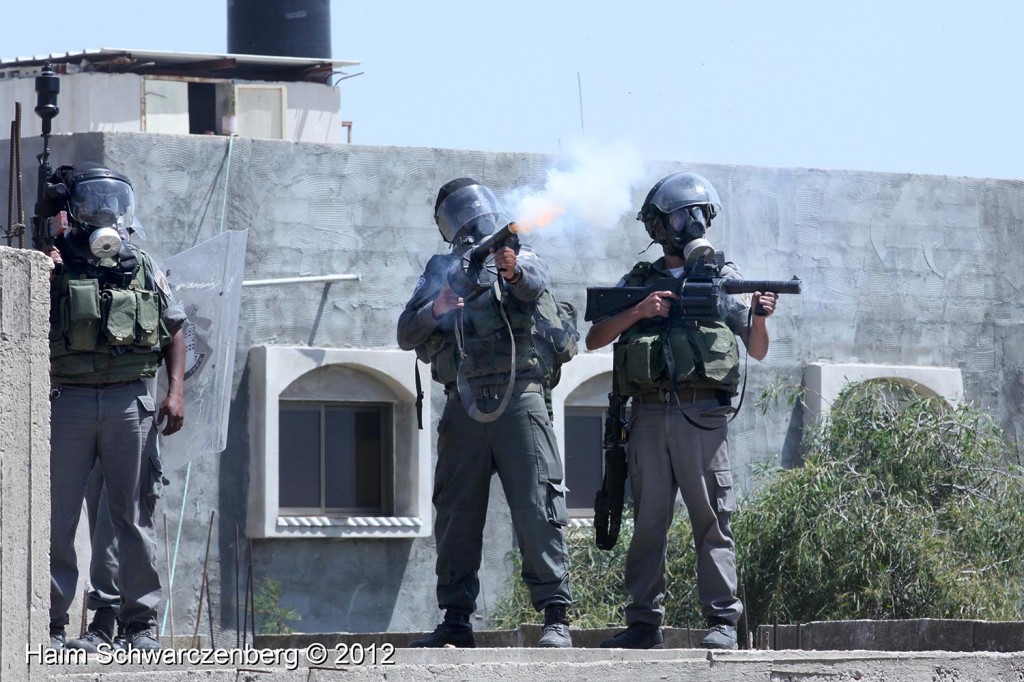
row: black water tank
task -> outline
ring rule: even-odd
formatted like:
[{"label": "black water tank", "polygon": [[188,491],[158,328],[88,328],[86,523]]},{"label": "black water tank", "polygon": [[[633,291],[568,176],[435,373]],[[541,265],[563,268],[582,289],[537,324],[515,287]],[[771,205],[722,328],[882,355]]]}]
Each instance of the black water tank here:
[{"label": "black water tank", "polygon": [[330,16],[330,0],[227,0],[228,52],[234,54],[243,54],[331,59]]}]

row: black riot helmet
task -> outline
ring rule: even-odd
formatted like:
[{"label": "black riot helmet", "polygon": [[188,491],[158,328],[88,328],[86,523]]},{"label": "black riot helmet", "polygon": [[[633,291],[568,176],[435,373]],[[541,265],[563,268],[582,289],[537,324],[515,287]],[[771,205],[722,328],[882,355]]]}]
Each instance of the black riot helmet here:
[{"label": "black riot helmet", "polygon": [[646,198],[636,219],[642,221],[652,240],[681,255],[685,245],[693,240],[702,238],[706,230],[721,209],[719,195],[711,183],[700,174],[679,172],[665,177],[653,186]]},{"label": "black riot helmet", "polygon": [[434,218],[444,240],[458,249],[477,243],[484,237],[507,225],[509,221],[500,203],[490,189],[471,178],[456,178],[440,188],[435,205]]},{"label": "black riot helmet", "polygon": [[135,224],[135,199],[131,182],[126,176],[104,167],[93,164],[82,164],[64,174],[64,182],[68,189],[68,212],[72,219],[89,229],[112,228],[119,231],[128,231]]},{"label": "black riot helmet", "polygon": [[72,230],[88,241],[90,251],[98,258],[113,256],[118,253],[130,234],[142,231],[135,218],[135,199],[131,182],[126,176],[94,163],[83,163],[70,166],[60,166],[50,179],[47,194],[54,213],[59,210],[66,210]]}]

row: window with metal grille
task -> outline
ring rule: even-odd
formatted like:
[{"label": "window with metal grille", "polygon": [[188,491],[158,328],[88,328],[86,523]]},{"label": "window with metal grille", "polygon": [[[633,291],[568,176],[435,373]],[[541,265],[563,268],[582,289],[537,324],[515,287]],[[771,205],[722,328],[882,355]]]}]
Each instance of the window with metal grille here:
[{"label": "window with metal grille", "polygon": [[393,514],[392,435],[392,405],[380,403],[349,403],[306,401],[280,401],[279,421],[278,491],[280,513],[319,514],[336,513],[359,515],[387,516]]}]

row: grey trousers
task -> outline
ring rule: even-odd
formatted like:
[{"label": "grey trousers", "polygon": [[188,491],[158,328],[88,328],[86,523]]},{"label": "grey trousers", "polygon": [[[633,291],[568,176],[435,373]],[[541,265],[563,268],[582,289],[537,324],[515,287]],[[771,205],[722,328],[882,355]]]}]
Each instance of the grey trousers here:
[{"label": "grey trousers", "polygon": [[117,609],[120,605],[120,596],[116,581],[119,563],[118,558],[117,538],[111,521],[101,466],[97,460],[89,477],[85,499],[88,518],[91,545],[90,578],[91,589],[87,598],[87,608],[91,610],[107,607]]},{"label": "grey trousers", "polygon": [[[704,432],[688,423],[675,404],[638,404],[634,402],[632,413],[634,419],[628,443],[628,465],[635,510],[633,537],[628,549],[625,570],[626,589],[632,599],[626,608],[626,624],[640,622],[661,625],[665,611],[662,603],[666,589],[665,568],[668,530],[674,514],[677,490],[681,492],[692,528],[697,558],[697,588],[704,618],[721,618],[735,625],[743,611],[743,605],[736,595],[737,582],[735,546],[729,520],[735,504],[726,427]],[[682,404],[691,419],[705,426],[724,424],[724,417],[701,417],[700,412],[717,407],[717,401],[705,401]]]},{"label": "grey trousers", "polygon": [[119,557],[116,583],[121,599],[119,618],[126,623],[156,624],[156,608],[163,598],[156,566],[156,543],[153,536],[152,505],[143,500],[145,493],[153,488],[148,479],[154,469],[160,470],[155,421],[155,405],[142,380],[97,388],[64,386],[51,402],[51,535],[50,550],[51,584],[50,622],[54,626],[67,625],[70,606],[75,597],[78,578],[78,568],[74,540],[90,475],[97,460],[102,470],[111,522],[117,542]]},{"label": "grey trousers", "polygon": [[[478,576],[491,476],[497,472],[509,505],[512,523],[522,557],[522,577],[530,591],[533,606],[539,610],[550,604],[571,604],[568,555],[562,528],[568,523],[563,480],[563,470],[544,400],[541,393],[529,392],[511,398],[503,415],[493,422],[484,424],[471,419],[458,399],[448,400],[439,424],[438,455],[434,486],[437,592],[439,608],[469,615],[475,611],[480,587]],[[497,408],[498,399],[478,400],[479,409],[489,412]]]}]

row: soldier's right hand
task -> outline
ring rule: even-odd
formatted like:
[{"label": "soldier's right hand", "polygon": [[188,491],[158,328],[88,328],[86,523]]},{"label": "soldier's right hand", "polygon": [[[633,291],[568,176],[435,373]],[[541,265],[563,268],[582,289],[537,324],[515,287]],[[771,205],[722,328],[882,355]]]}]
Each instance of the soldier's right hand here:
[{"label": "soldier's right hand", "polygon": [[642,319],[646,319],[656,317],[668,317],[671,309],[672,299],[679,299],[678,295],[670,291],[653,291],[648,297],[636,305],[637,312]]},{"label": "soldier's right hand", "polygon": [[50,279],[52,280],[56,272],[58,266],[63,264],[62,256],[58,248],[52,245],[45,253],[52,259],[52,264],[50,268]]},{"label": "soldier's right hand", "polygon": [[443,315],[452,310],[464,308],[464,300],[454,292],[446,285],[438,296],[434,301],[432,308],[432,313],[435,319],[439,319]]}]

